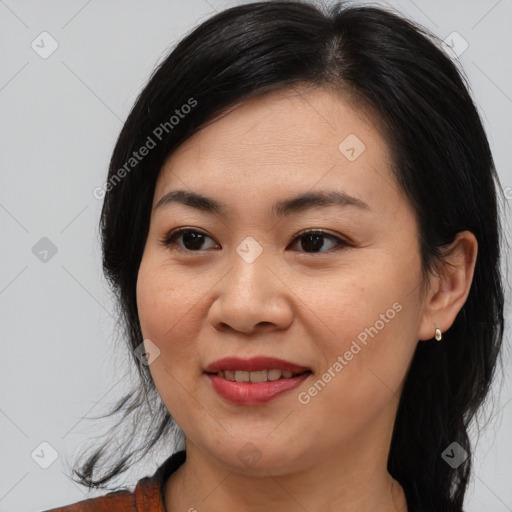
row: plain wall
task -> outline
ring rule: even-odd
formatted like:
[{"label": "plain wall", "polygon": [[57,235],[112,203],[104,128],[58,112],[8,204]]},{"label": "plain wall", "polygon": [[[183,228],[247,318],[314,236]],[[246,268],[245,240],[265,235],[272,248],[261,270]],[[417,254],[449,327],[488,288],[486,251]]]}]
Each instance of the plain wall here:
[{"label": "plain wall", "polygon": [[[113,145],[132,104],[154,67],[181,37],[216,11],[243,2],[207,0],[154,0],[146,2],[121,0],[25,1],[6,0],[0,3],[1,66],[0,71],[0,211],[1,235],[0,298],[1,331],[0,390],[0,511],[35,512],[85,499],[104,492],[88,494],[64,475],[65,463],[97,433],[92,422],[81,418],[102,413],[130,386],[125,376],[129,357],[114,342],[114,304],[101,273],[101,259],[97,226],[102,202],[93,196],[93,190],[104,183]],[[511,0],[433,1],[406,0],[373,4],[392,6],[444,38],[457,31],[470,46],[459,56],[488,133],[498,171],[512,205],[511,139],[512,93],[512,4]],[[466,503],[466,512],[512,511],[512,444],[507,435],[512,428],[511,382],[506,380],[499,395],[499,381],[495,386],[495,416],[476,447],[474,475]],[[170,454],[168,450],[133,468],[126,481],[131,484],[152,471]],[[34,450],[50,458],[52,449],[40,443],[48,443],[58,454],[57,460],[45,470],[33,460]],[[506,373],[510,368],[508,329],[504,356]],[[59,44],[54,53],[43,59],[54,43],[44,30]],[[511,321],[509,301],[506,316]]]}]

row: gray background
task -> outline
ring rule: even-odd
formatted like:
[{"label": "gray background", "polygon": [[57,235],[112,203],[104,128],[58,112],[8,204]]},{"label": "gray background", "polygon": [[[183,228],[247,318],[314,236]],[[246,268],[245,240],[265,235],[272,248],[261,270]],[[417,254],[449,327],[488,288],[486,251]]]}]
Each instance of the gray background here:
[{"label": "gray background", "polygon": [[[87,493],[63,474],[79,448],[106,429],[83,417],[104,413],[136,377],[120,344],[115,344],[112,298],[101,274],[97,224],[102,203],[91,192],[104,183],[110,155],[117,136],[133,102],[155,66],[182,36],[216,11],[243,2],[210,0],[164,1],[30,1],[0,0],[1,67],[0,72],[0,212],[1,232],[0,303],[2,356],[0,360],[0,511],[39,511],[105,493]],[[407,0],[372,3],[391,6],[432,30],[443,39],[456,30],[470,46],[458,57],[470,81],[472,93],[482,115],[504,188],[508,187],[508,208],[512,202],[512,175],[510,161],[512,98],[512,0],[436,1]],[[512,511],[512,488],[510,484],[512,445],[509,439],[512,423],[512,390],[509,378],[495,384],[493,420],[477,445],[473,478],[466,502],[466,512]],[[150,457],[124,475],[122,483],[131,486],[141,477],[150,473],[170,454],[171,447]],[[39,52],[51,50],[51,40],[40,34],[46,30],[60,46],[45,59],[30,46],[34,40]],[[509,343],[510,333],[506,331],[505,374],[510,371]],[[51,462],[52,449],[59,457],[45,470],[39,465]],[[511,319],[509,300],[506,318]]]}]

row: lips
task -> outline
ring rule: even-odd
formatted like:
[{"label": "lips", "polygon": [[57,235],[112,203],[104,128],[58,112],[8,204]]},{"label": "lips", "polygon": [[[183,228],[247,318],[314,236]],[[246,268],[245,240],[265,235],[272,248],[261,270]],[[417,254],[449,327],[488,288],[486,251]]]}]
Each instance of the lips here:
[{"label": "lips", "polygon": [[296,373],[286,370],[275,369],[271,369],[258,371],[250,371],[232,370],[218,371],[216,375],[230,381],[255,383],[259,382],[272,381],[290,378],[298,375],[301,373]]},{"label": "lips", "polygon": [[218,360],[208,365],[205,369],[206,373],[216,374],[220,371],[234,371],[255,372],[275,369],[292,372],[292,374],[299,374],[308,371],[310,369],[284,360],[271,357],[261,356],[248,359],[243,359],[236,357],[229,357]]},{"label": "lips", "polygon": [[312,373],[310,369],[284,360],[268,357],[257,357],[245,360],[237,357],[229,357],[214,362],[208,365],[205,371],[215,392],[224,399],[229,402],[240,405],[255,405],[267,402],[297,387]]}]

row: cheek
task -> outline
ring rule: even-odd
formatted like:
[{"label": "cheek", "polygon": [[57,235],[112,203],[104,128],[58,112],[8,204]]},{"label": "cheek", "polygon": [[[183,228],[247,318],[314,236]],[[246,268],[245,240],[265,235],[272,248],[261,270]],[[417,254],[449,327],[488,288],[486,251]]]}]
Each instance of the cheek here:
[{"label": "cheek", "polygon": [[[317,315],[320,321],[314,323],[320,329],[310,333],[323,354],[320,379],[330,388],[327,394],[337,410],[338,399],[346,402],[340,406],[347,414],[347,408],[355,413],[363,402],[387,401],[400,386],[416,347],[416,334],[418,315],[417,289],[419,282],[419,259],[413,256],[406,261],[395,259],[393,255],[383,253],[371,255],[372,265],[362,259],[348,271],[338,274],[338,278],[323,286],[323,293],[308,304]],[[324,393],[321,381],[317,387]]]},{"label": "cheek", "polygon": [[176,331],[180,323],[186,320],[187,312],[192,309],[200,296],[193,281],[184,282],[179,272],[175,269],[171,269],[155,260],[151,255],[143,257],[140,267],[137,282],[137,302],[139,318],[144,336],[149,338],[153,337],[161,342],[169,335]]},{"label": "cheek", "polygon": [[[147,260],[142,260],[137,281],[137,301],[139,318],[144,339],[148,339],[158,347],[160,353],[148,367],[156,388],[163,402],[173,418],[180,424],[190,415],[199,414],[203,405],[189,398],[197,393],[197,377],[194,364],[198,365],[199,360],[196,341],[199,335],[200,314],[194,306],[198,301],[198,296],[187,291],[187,287],[179,282],[179,275],[161,266],[153,265]],[[197,366],[197,375],[201,371]],[[195,290],[191,285],[190,290]]]},{"label": "cheek", "polygon": [[340,433],[349,438],[364,430],[373,423],[378,424],[378,419],[384,411],[390,412],[389,406],[397,405],[401,385],[416,346],[414,342],[414,312],[405,301],[393,301],[395,293],[387,293],[354,309],[347,300],[341,304],[348,309],[339,312],[334,329],[339,334],[328,338],[317,339],[325,362],[307,387],[296,397],[305,417],[315,418],[315,422],[336,426],[327,436],[333,442]]},{"label": "cheek", "polygon": [[[312,323],[319,329],[313,339],[327,340],[338,352],[353,340],[358,339],[363,342],[373,339],[375,335],[396,329],[405,316],[409,316],[416,305],[413,301],[416,296],[414,292],[419,283],[419,262],[414,256],[405,261],[395,258],[393,254],[387,254],[383,251],[370,251],[359,253],[350,264],[341,268],[327,276],[308,283],[304,282],[302,290],[293,289],[302,297],[311,318],[316,317],[317,321]],[[407,313],[402,312],[406,305]]]},{"label": "cheek", "polygon": [[[160,379],[159,373],[166,372],[182,381],[187,378],[186,369],[190,370],[190,361],[197,361],[197,343],[201,322],[198,304],[201,294],[201,290],[196,289],[197,284],[180,282],[180,273],[158,265],[152,265],[150,261],[143,260],[139,270],[137,285],[137,300],[139,320],[144,339],[148,339],[158,347],[161,356],[149,367],[157,385]],[[171,378],[168,384],[172,384]]]}]

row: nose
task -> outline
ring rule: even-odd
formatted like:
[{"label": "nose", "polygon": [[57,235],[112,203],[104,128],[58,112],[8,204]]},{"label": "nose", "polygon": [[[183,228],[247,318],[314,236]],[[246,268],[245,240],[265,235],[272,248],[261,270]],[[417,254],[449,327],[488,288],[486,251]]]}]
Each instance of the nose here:
[{"label": "nose", "polygon": [[220,331],[232,330],[249,335],[254,333],[258,330],[265,330],[286,329],[291,324],[293,317],[293,311],[291,302],[292,292],[276,269],[278,265],[272,264],[271,258],[264,252],[251,263],[245,260],[236,253],[234,254],[232,267],[218,283],[214,290],[216,297],[208,313],[208,320],[213,327]]}]

